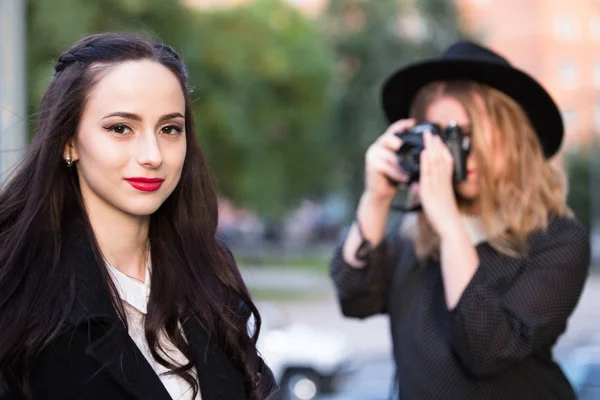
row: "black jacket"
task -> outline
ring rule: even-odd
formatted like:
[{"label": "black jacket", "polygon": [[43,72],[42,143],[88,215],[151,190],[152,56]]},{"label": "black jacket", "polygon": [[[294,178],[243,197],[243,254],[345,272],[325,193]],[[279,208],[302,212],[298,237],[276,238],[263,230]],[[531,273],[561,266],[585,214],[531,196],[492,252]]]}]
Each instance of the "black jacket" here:
[{"label": "black jacket", "polygon": [[419,265],[411,242],[395,233],[370,253],[366,267],[355,270],[343,261],[340,246],[332,262],[331,271],[337,290],[343,313],[348,316],[361,318],[380,313],[389,313],[395,361],[397,366],[400,398],[412,400],[455,400],[484,399],[488,400],[575,399],[575,394],[560,368],[553,360],[552,348],[565,329],[567,321],[578,301],[588,273],[590,258],[590,245],[587,231],[574,219],[556,218],[545,231],[532,234],[528,242],[528,252],[524,258],[513,258],[499,253],[486,242],[475,246],[481,263],[454,310],[447,309],[440,263],[432,260]]},{"label": "black jacket", "polygon": [[[34,400],[134,400],[171,400],[170,396],[156,374],[130,337],[125,327],[112,306],[108,291],[104,288],[89,240],[83,227],[79,226],[70,234],[66,244],[67,250],[64,254],[64,262],[73,262],[77,271],[75,304],[69,315],[67,329],[44,349],[30,372],[30,381]],[[232,365],[223,351],[208,336],[204,329],[191,318],[182,323],[187,340],[194,348],[202,400],[245,400],[246,396],[242,374]],[[273,376],[267,366],[263,365],[263,372],[270,380]]]}]

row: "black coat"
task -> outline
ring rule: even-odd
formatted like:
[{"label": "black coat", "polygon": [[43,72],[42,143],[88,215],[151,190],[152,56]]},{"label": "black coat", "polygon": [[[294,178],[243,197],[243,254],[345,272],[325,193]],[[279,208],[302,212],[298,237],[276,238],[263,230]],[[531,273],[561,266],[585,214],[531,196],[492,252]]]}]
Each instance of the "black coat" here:
[{"label": "black coat", "polygon": [[[30,371],[30,381],[34,400],[134,400],[170,400],[171,398],[158,377],[129,335],[124,324],[117,316],[108,293],[102,283],[101,276],[88,238],[83,229],[75,229],[66,243],[67,249],[64,256],[64,262],[74,262],[77,272],[75,305],[69,315],[68,328],[44,349]],[[190,318],[182,324],[187,339],[194,349],[202,400],[243,400],[247,398],[241,373],[234,367],[225,354],[208,336],[204,329]],[[265,374],[272,380],[271,371],[263,365]]]},{"label": "black coat", "polygon": [[394,234],[371,252],[366,266],[361,269],[352,268],[344,262],[340,246],[332,262],[332,274],[344,315],[361,318],[380,313],[388,313],[390,317],[394,355],[398,373],[400,398],[404,400],[485,400],[575,399],[574,391],[552,356],[552,348],[566,328],[567,321],[578,301],[588,273],[590,258],[590,244],[587,230],[574,219],[558,218],[551,222],[546,231],[533,233],[528,240],[528,251],[525,257],[515,258],[499,253],[487,241],[475,246],[481,264],[453,310],[447,309],[440,263],[432,260],[419,265],[411,241]]}]

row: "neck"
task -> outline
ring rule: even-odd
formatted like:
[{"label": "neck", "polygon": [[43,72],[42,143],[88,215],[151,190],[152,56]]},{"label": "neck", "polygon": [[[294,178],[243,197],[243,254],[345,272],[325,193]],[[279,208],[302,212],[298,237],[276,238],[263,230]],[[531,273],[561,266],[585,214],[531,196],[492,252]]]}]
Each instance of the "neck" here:
[{"label": "neck", "polygon": [[148,248],[149,216],[140,217],[128,215],[114,208],[110,210],[93,207],[86,207],[89,220],[99,247],[105,259],[113,266],[125,274],[140,281],[145,281],[145,276]]},{"label": "neck", "polygon": [[457,196],[457,200],[459,204],[460,211],[464,214],[472,216],[480,216],[480,204],[479,200],[473,200],[467,199]]}]

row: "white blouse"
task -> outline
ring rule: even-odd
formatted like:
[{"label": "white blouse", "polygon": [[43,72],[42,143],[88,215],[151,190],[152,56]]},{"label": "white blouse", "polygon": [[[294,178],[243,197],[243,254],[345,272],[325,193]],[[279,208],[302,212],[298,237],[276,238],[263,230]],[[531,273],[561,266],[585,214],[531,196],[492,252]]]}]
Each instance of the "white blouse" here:
[{"label": "white blouse", "polygon": [[478,217],[465,214],[461,214],[461,216],[464,226],[466,229],[467,233],[470,238],[473,245],[476,245],[487,240],[487,236],[480,218]]},{"label": "white blouse", "polygon": [[[194,399],[192,387],[183,379],[176,375],[162,375],[170,370],[160,364],[153,358],[144,333],[144,320],[147,313],[147,305],[150,293],[150,268],[146,268],[145,279],[144,283],[126,275],[107,262],[106,263],[111,277],[123,303],[124,309],[127,314],[128,330],[130,336],[153,369],[157,374],[173,400],[201,400],[200,392]],[[161,332],[158,339],[165,350],[161,355],[176,365],[184,365],[189,361],[168,339],[165,332]],[[194,367],[191,372],[197,377],[197,372]]]},{"label": "white blouse", "polygon": [[488,235],[486,232],[480,217],[478,216],[463,214],[461,214],[461,218],[466,229],[467,233],[471,240],[471,243],[475,246],[483,242],[488,241],[491,237],[495,237],[495,235],[501,234],[504,228],[504,224],[500,224],[501,230],[492,233]]}]

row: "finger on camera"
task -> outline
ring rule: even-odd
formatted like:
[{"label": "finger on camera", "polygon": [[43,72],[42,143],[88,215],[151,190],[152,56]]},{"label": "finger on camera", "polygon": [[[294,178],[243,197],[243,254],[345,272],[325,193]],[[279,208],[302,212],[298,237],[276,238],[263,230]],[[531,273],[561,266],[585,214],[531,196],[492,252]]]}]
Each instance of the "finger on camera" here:
[{"label": "finger on camera", "polygon": [[430,151],[431,150],[427,149],[421,152],[419,156],[420,162],[420,171],[421,175],[424,175],[429,173],[430,167]]},{"label": "finger on camera", "polygon": [[398,164],[398,157],[395,151],[393,151],[387,148],[381,147],[374,149],[373,153],[372,154],[374,158],[378,158],[383,159],[390,163],[397,164]]},{"label": "finger on camera", "polygon": [[441,138],[437,137],[434,137],[432,146],[435,150],[436,159],[440,162],[448,163],[448,161],[452,159],[452,156],[447,146],[442,142]]},{"label": "finger on camera", "polygon": [[390,150],[396,151],[399,150],[402,145],[403,142],[402,142],[401,138],[395,135],[383,135],[380,141],[380,145]]},{"label": "finger on camera", "polygon": [[385,161],[386,160],[377,160],[373,165],[373,169],[377,172],[382,175],[390,178],[393,180],[400,182],[406,182],[408,179],[406,175],[402,172],[398,166]]},{"label": "finger on camera", "polygon": [[426,134],[424,138],[425,151],[429,151],[428,152],[430,159],[439,159],[445,156],[445,153],[448,151],[446,147],[438,136],[430,134]]},{"label": "finger on camera", "polygon": [[423,133],[423,141],[425,149],[430,148],[434,146],[434,138],[435,136],[431,133],[432,132],[428,130]]},{"label": "finger on camera", "polygon": [[413,119],[403,119],[395,122],[390,125],[386,130],[384,134],[386,136],[392,136],[396,134],[397,133],[401,133],[406,130],[412,128],[415,124],[415,120]]},{"label": "finger on camera", "polygon": [[396,159],[392,161],[386,160],[385,163],[386,163],[390,170],[394,172],[395,176],[400,177],[400,181],[403,183],[407,181],[408,181],[408,175],[399,165]]},{"label": "finger on camera", "polygon": [[375,147],[369,151],[367,155],[367,165],[372,165],[377,164],[380,162],[384,162],[392,164],[398,164],[397,157],[394,152],[384,148],[380,147]]}]

